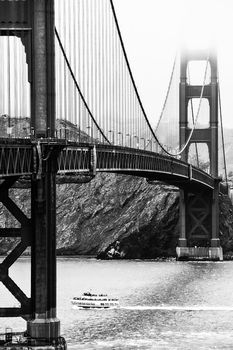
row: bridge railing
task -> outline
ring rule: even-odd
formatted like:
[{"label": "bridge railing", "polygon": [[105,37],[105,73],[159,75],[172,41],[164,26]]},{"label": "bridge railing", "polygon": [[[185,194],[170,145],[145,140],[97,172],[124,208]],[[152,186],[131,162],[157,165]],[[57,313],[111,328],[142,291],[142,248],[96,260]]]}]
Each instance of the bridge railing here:
[{"label": "bridge railing", "polygon": [[152,174],[166,174],[170,176],[176,176],[185,180],[198,182],[213,189],[214,183],[213,177],[203,171],[177,159],[152,152],[136,149],[126,148],[108,145],[96,145],[96,171],[108,171],[131,172],[140,176],[145,173]]},{"label": "bridge railing", "polygon": [[77,143],[73,142],[69,143],[65,141],[62,143],[56,139],[43,140],[43,151],[45,156],[40,159],[38,152],[39,144],[30,140],[20,139],[22,140],[14,139],[8,140],[0,139],[0,177],[13,176],[29,175],[37,173],[40,162],[45,162],[50,155],[53,149],[58,156],[57,161],[58,173],[70,175],[77,174],[85,174],[93,176],[98,172],[116,172],[151,178],[167,181],[172,183],[172,178],[177,181],[189,183],[198,183],[206,187],[214,188],[214,179],[209,175],[203,171],[189,164],[173,158],[156,153],[148,151],[117,146],[109,145]]},{"label": "bridge railing", "polygon": [[192,166],[190,166],[190,179],[194,178],[197,181],[201,183],[209,185],[211,187],[213,187],[213,177],[207,173],[203,171],[200,169],[196,168]]}]

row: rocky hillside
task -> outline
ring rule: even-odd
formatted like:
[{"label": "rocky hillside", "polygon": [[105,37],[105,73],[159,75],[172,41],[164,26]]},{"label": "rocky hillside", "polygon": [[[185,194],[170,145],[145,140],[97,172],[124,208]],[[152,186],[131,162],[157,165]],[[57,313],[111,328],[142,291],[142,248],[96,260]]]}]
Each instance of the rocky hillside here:
[{"label": "rocky hillside", "polygon": [[[120,245],[120,250],[126,258],[152,258],[174,256],[178,235],[178,218],[179,192],[173,187],[156,182],[152,184],[148,184],[145,179],[127,176],[100,174],[87,184],[65,184],[57,185],[57,253],[66,255],[81,254],[102,255],[109,250],[110,246],[118,241]],[[233,250],[233,218],[231,202],[227,198],[221,197],[221,240],[226,254],[231,255]],[[30,200],[30,191],[26,189],[13,189],[10,194],[29,216]],[[3,206],[0,206],[0,227],[9,227],[13,225],[13,219]],[[0,239],[0,254],[4,254],[15,245],[16,241],[12,239]]]},{"label": "rocky hillside", "polygon": [[[178,203],[178,198],[177,193],[171,187],[165,186],[161,187],[158,183],[155,185],[150,185],[143,179],[124,176],[103,174],[98,176],[88,184],[77,186],[62,185],[62,191],[61,204],[58,208],[58,225],[59,229],[58,240],[58,248],[59,252],[69,251],[77,254],[96,254],[106,250],[114,242],[119,241],[126,257],[154,257],[160,255],[171,255],[177,240],[177,219],[176,210]],[[70,191],[71,196],[67,199],[65,191]],[[72,232],[72,241],[70,238],[69,232]]]}]

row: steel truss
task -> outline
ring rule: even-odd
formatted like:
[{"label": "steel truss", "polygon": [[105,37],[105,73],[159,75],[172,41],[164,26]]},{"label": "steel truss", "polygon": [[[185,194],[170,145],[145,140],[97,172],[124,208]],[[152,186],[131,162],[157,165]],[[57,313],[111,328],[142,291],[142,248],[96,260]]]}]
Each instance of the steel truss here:
[{"label": "steel truss", "polygon": [[20,228],[0,228],[0,237],[7,237],[16,238],[20,237],[20,242],[16,246],[5,258],[0,265],[0,280],[10,292],[18,301],[20,303],[20,307],[14,307],[8,308],[0,307],[0,317],[9,317],[22,316],[26,320],[30,318],[31,312],[31,299],[26,296],[25,294],[18,286],[9,276],[9,269],[13,264],[22,254],[26,249],[26,248],[31,246],[32,241],[30,232],[32,227],[32,222],[9,196],[9,190],[14,184],[18,179],[20,177],[11,177],[4,179],[0,186],[0,200],[6,208],[15,218],[20,224]]}]

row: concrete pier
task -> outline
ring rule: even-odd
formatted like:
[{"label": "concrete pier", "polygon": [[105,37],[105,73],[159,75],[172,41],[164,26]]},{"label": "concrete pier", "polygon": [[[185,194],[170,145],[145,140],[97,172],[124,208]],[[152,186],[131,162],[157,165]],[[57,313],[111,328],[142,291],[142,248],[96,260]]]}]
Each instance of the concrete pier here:
[{"label": "concrete pier", "polygon": [[27,332],[13,332],[11,328],[10,329],[6,329],[6,333],[0,334],[0,349],[6,349],[10,350],[21,349],[25,349],[50,350],[66,350],[67,348],[66,342],[64,338],[63,337],[51,338],[49,342],[48,339],[41,338],[39,339],[31,338],[28,334]]},{"label": "concrete pier", "polygon": [[176,248],[177,260],[205,260],[218,261],[222,261],[223,259],[223,254],[222,247],[178,247]]}]

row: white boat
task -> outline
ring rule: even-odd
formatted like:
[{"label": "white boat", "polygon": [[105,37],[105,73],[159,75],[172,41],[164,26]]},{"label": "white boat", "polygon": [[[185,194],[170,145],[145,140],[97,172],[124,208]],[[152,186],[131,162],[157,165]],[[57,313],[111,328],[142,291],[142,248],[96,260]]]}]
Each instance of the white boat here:
[{"label": "white boat", "polygon": [[71,301],[72,307],[76,309],[100,309],[113,308],[117,308],[119,305],[119,300],[116,298],[109,298],[107,295],[103,294],[93,294],[89,292],[84,293],[79,297],[74,297]]}]

